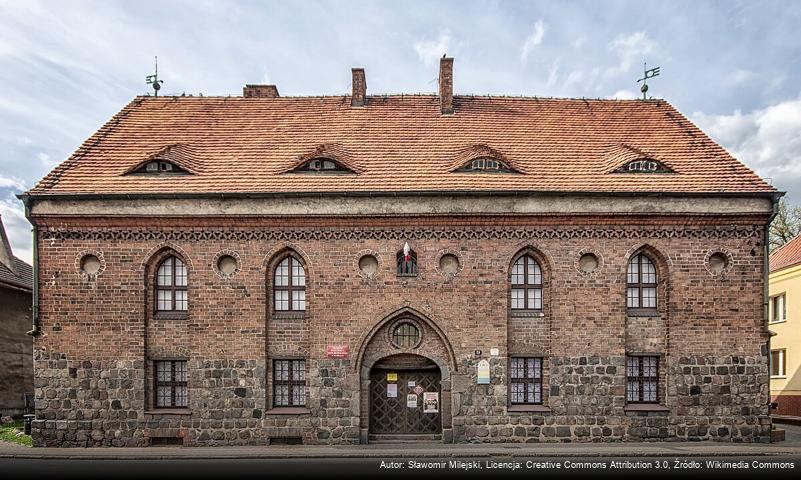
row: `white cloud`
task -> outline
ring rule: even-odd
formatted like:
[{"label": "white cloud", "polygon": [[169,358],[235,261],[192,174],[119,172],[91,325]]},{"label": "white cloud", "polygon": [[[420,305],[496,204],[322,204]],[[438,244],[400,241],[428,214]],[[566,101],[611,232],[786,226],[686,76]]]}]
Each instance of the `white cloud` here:
[{"label": "white cloud", "polygon": [[730,74],[725,80],[730,84],[735,85],[747,82],[756,79],[759,75],[754,72],[750,70],[742,69],[737,69]]},{"label": "white cloud", "polygon": [[613,99],[621,99],[626,100],[639,98],[639,94],[634,91],[626,89],[622,89],[617,91],[613,94],[606,98]]},{"label": "white cloud", "polygon": [[647,61],[646,57],[650,54],[655,53],[657,49],[657,44],[649,38],[647,34],[641,31],[627,35],[619,34],[608,46],[608,50],[614,54],[617,58],[618,64],[608,68],[605,73],[608,76],[616,75],[629,72],[636,61],[637,63]]},{"label": "white cloud", "polygon": [[13,189],[11,190],[23,191],[27,189],[24,180],[20,179],[16,177],[8,177],[0,176],[0,188]]},{"label": "white cloud", "polygon": [[559,78],[559,61],[555,61],[550,63],[548,67],[548,76],[546,84],[549,88],[555,86]]},{"label": "white cloud", "polygon": [[[10,194],[5,198],[0,200],[0,212],[14,255],[29,263],[32,261],[32,250],[31,227],[24,215],[24,210],[22,204]],[[0,188],[4,185],[0,183]]]},{"label": "white cloud", "polygon": [[587,37],[583,35],[575,39],[571,42],[571,46],[576,49],[580,48],[585,45],[587,41]]},{"label": "white cloud", "polygon": [[585,75],[582,70],[574,70],[569,73],[564,83],[564,86],[567,87],[574,84],[580,83],[584,79]]},{"label": "white cloud", "polygon": [[532,50],[542,43],[548,26],[540,19],[535,23],[533,32],[529,35],[523,44],[521,52],[521,62],[527,62],[528,57]]},{"label": "white cloud", "polygon": [[740,160],[766,178],[770,178],[777,187],[801,194],[801,98],[782,102],[744,114],[738,110],[729,115],[710,115],[699,112],[693,114],[692,118],[700,127]]},{"label": "white cloud", "polygon": [[419,40],[414,44],[414,48],[420,60],[428,65],[434,65],[444,54],[448,54],[450,49],[454,44],[449,32],[441,32],[436,40]]},{"label": "white cloud", "polygon": [[56,166],[58,162],[51,159],[50,155],[44,152],[39,152],[36,156],[40,163],[47,168],[51,169]]}]

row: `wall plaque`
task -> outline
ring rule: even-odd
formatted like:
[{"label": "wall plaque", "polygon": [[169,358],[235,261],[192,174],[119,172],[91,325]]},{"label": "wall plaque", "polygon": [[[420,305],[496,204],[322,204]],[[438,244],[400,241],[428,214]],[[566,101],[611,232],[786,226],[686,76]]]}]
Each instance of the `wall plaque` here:
[{"label": "wall plaque", "polygon": [[326,349],[326,358],[345,358],[349,357],[349,345],[328,345]]}]

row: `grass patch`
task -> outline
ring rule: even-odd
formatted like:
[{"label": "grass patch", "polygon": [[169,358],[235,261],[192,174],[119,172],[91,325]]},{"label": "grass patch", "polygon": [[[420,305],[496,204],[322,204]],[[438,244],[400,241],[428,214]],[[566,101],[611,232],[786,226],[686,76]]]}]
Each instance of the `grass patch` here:
[{"label": "grass patch", "polygon": [[19,444],[27,446],[32,446],[32,438],[28,435],[17,435],[18,432],[24,431],[24,421],[17,421],[13,423],[0,426],[0,441],[5,441]]}]

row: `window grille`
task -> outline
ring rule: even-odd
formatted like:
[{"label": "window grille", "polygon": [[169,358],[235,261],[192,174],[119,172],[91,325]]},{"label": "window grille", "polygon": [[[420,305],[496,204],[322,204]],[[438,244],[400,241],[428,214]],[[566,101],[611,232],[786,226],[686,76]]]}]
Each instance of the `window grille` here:
[{"label": "window grille", "polygon": [[542,358],[538,357],[511,357],[510,374],[510,395],[512,404],[542,404]]},{"label": "window grille", "polygon": [[176,360],[160,360],[154,362],[155,370],[155,406],[158,408],[183,408],[188,407],[187,374],[186,361]]},{"label": "window grille", "polygon": [[626,369],[627,377],[627,401],[630,403],[658,403],[658,380],[659,356],[628,356]]},{"label": "window grille", "polygon": [[305,406],[306,402],[305,377],[306,371],[306,362],[302,359],[291,359],[287,360],[274,360],[273,366],[274,370],[273,380],[274,406]]}]

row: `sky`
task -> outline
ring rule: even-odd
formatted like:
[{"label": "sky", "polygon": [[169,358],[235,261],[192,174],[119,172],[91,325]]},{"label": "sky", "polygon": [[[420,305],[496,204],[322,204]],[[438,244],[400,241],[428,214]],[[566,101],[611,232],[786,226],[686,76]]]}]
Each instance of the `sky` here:
[{"label": "sky", "polygon": [[350,67],[365,66],[369,94],[435,92],[439,58],[446,53],[454,58],[454,93],[568,97],[637,98],[644,64],[661,67],[661,75],[649,81],[651,96],[668,100],[735,156],[784,192],[793,204],[801,201],[801,1],[514,1],[302,1],[164,0],[158,1],[0,0],[0,212],[16,256],[31,262],[31,228],[15,195],[32,187],[135,96],[149,92],[143,77],[152,73],[157,54],[164,94],[240,95],[244,83],[275,83],[283,96],[350,94]]}]

